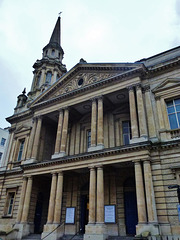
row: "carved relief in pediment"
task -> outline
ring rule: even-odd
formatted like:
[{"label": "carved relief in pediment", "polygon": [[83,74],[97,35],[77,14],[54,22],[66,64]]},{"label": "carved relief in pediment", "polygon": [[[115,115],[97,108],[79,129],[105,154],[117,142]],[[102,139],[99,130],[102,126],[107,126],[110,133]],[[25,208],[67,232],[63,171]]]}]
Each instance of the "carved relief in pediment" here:
[{"label": "carved relief in pediment", "polygon": [[75,90],[81,88],[85,86],[90,85],[96,82],[102,81],[103,80],[114,76],[118,74],[116,73],[82,73],[80,74],[79,74],[74,78],[61,87],[53,96],[54,97],[56,97],[63,94],[74,91]]}]

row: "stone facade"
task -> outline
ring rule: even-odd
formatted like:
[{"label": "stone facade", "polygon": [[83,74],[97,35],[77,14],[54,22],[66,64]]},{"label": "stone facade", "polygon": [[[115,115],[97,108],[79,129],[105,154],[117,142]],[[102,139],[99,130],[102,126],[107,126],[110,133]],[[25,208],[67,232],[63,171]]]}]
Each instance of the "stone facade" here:
[{"label": "stone facade", "polygon": [[[149,238],[180,239],[180,228],[177,207],[178,203],[177,188],[180,182],[180,47],[176,48],[149,58],[132,63],[88,63],[82,60],[68,72],[62,62],[63,51],[60,45],[60,17],[57,22],[49,43],[43,50],[43,58],[34,64],[35,69],[31,92],[26,96],[25,91],[19,96],[14,115],[6,119],[11,123],[9,147],[7,158],[7,169],[0,170],[0,231],[4,231],[3,239],[20,239],[32,233],[41,233],[41,237],[47,239],[58,239],[64,235],[84,234],[84,239],[106,239],[110,236],[148,235]],[[168,185],[176,185],[171,190]]]}]

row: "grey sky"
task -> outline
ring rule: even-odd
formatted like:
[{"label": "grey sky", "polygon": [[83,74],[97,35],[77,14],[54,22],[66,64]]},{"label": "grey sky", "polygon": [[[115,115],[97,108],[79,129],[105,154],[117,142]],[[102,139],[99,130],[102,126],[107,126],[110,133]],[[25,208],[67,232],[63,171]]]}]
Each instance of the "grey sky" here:
[{"label": "grey sky", "polygon": [[154,55],[180,45],[180,0],[113,0],[49,0],[0,0],[0,103],[0,127],[4,128],[10,125],[4,119],[13,114],[13,110],[16,104],[17,97],[22,91],[25,86],[29,92],[33,76],[32,72],[33,70],[32,66],[37,59],[41,59],[42,53],[42,48],[48,43],[58,16],[58,12],[62,11],[62,20],[61,24],[62,32],[62,47],[65,53],[63,63],[66,64],[68,70],[78,62],[80,58],[84,58],[88,62],[133,62],[140,59]]}]

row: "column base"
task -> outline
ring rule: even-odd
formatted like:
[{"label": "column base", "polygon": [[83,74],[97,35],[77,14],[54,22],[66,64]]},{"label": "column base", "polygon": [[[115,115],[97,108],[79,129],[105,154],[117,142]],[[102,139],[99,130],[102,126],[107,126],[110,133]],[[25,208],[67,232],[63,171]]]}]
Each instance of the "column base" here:
[{"label": "column base", "polygon": [[142,142],[148,141],[148,137],[144,136],[145,137],[142,137],[130,139],[130,144]]},{"label": "column base", "polygon": [[[64,232],[64,224],[58,227],[59,224],[48,224],[44,225],[43,233],[41,234],[41,238],[47,237],[44,239],[49,240],[57,240],[61,237],[63,236]],[[48,236],[46,235],[51,234]],[[55,229],[57,230],[54,230]]]},{"label": "column base", "polygon": [[159,224],[155,223],[149,223],[145,224],[141,223],[143,224],[139,223],[141,224],[136,225],[136,235],[140,235],[145,232],[149,232],[151,236],[157,235],[161,234],[159,232]]},{"label": "column base", "polygon": [[34,158],[30,158],[32,159],[27,159],[21,163],[23,163],[23,165],[28,164],[36,163],[38,161]]},{"label": "column base", "polygon": [[96,151],[104,149],[104,145],[95,145],[97,146],[92,146],[88,148],[88,152]]},{"label": "column base", "polygon": [[106,240],[108,236],[107,226],[103,223],[97,223],[95,224],[90,224],[86,225],[85,229],[84,240]]},{"label": "column base", "polygon": [[18,229],[17,235],[15,239],[20,240],[24,237],[29,235],[29,234],[34,232],[34,225],[25,223],[16,223],[14,227],[14,229]]},{"label": "column base", "polygon": [[66,152],[59,152],[61,153],[56,153],[51,156],[51,159],[56,159],[66,156]]}]

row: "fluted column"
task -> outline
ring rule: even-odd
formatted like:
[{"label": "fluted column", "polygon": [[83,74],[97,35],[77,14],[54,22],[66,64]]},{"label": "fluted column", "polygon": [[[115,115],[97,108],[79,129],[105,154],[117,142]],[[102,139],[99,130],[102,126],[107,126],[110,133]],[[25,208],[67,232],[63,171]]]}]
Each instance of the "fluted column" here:
[{"label": "fluted column", "polygon": [[63,122],[63,110],[60,110],[59,112],[59,116],[58,125],[56,138],[55,149],[55,153],[59,153],[60,151],[61,138],[62,134]]},{"label": "fluted column", "polygon": [[96,171],[94,167],[90,167],[90,175],[89,192],[89,224],[95,223],[95,217],[96,213],[95,215],[96,201]]},{"label": "fluted column", "polygon": [[55,203],[54,218],[54,223],[60,223],[61,221],[61,216],[62,204],[63,188],[63,173],[61,172],[59,173],[58,174],[57,186],[56,197]]},{"label": "fluted column", "polygon": [[92,99],[92,107],[91,122],[91,147],[97,146],[96,145],[97,129],[97,106],[96,99]]},{"label": "fluted column", "polygon": [[148,216],[148,222],[151,223],[157,223],[157,216],[155,200],[153,184],[152,180],[152,176],[151,169],[150,160],[146,160],[143,162],[144,170],[145,187],[146,195],[147,208]]},{"label": "fluted column", "polygon": [[102,166],[98,166],[97,169],[97,217],[96,222],[99,223],[104,223],[104,183],[103,172],[103,168]]},{"label": "fluted column", "polygon": [[52,176],[51,188],[50,195],[49,203],[48,214],[47,222],[48,224],[53,223],[54,217],[54,213],[55,199],[56,195],[57,179],[57,174],[55,173],[53,173]]},{"label": "fluted column", "polygon": [[138,218],[138,222],[139,224],[146,223],[147,221],[146,209],[145,200],[144,190],[143,179],[141,163],[140,161],[137,161],[133,164],[135,164],[135,171],[136,189],[137,202]]},{"label": "fluted column", "polygon": [[138,124],[137,120],[136,105],[135,100],[134,89],[133,87],[129,87],[129,101],[130,111],[131,127],[132,139],[137,138],[139,137],[138,130]]},{"label": "fluted column", "polygon": [[66,151],[67,136],[68,132],[68,127],[69,115],[69,111],[67,107],[64,111],[64,118],[63,122],[62,135],[61,143],[60,152],[65,153]]},{"label": "fluted column", "polygon": [[100,97],[98,99],[98,114],[97,129],[97,145],[101,145],[104,146],[104,139],[103,124],[103,99],[104,98]]},{"label": "fluted column", "polygon": [[21,221],[22,223],[26,223],[28,218],[30,203],[31,194],[32,190],[32,186],[33,180],[31,176],[29,177],[28,178],[26,190],[24,203],[22,217]]},{"label": "fluted column", "polygon": [[148,135],[147,130],[146,118],[145,114],[144,103],[142,93],[141,85],[139,83],[136,87],[137,104],[138,111],[139,127],[140,137],[146,137],[146,139]]},{"label": "fluted column", "polygon": [[145,92],[145,99],[146,107],[148,128],[149,133],[149,137],[151,138],[155,138],[156,136],[156,132],[155,123],[154,116],[153,112],[151,99],[150,92],[150,86],[146,86],[144,90]]},{"label": "fluted column", "polygon": [[42,117],[40,117],[42,116],[38,117],[36,130],[35,135],[33,147],[32,154],[31,158],[33,158],[37,159],[37,157],[39,145],[40,136],[42,123]]},{"label": "fluted column", "polygon": [[37,125],[37,118],[34,118],[33,121],[33,125],[31,130],[29,142],[27,152],[27,157],[25,158],[30,159],[31,157],[32,151],[34,139]]},{"label": "fluted column", "polygon": [[19,204],[17,217],[16,220],[17,223],[20,223],[21,221],[21,220],[23,209],[25,196],[27,184],[27,179],[28,181],[27,177],[23,177],[23,180],[21,192]]}]

